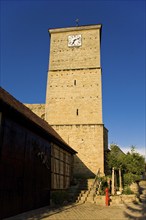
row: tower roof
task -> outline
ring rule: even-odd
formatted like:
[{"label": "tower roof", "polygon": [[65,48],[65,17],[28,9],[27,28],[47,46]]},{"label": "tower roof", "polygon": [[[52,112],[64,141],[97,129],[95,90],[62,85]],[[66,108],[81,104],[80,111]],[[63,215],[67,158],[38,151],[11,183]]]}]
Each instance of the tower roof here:
[{"label": "tower roof", "polygon": [[91,25],[87,25],[77,26],[62,28],[54,28],[48,29],[48,31],[51,35],[51,33],[64,32],[74,31],[83,30],[97,29],[101,29],[102,27],[102,25],[100,24],[93,24]]}]

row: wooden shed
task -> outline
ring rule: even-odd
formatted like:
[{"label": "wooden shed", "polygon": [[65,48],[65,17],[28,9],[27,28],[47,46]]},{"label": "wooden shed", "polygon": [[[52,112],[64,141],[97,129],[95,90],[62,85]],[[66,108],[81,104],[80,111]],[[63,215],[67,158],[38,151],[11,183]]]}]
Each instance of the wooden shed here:
[{"label": "wooden shed", "polygon": [[49,205],[50,201],[50,193],[51,189],[67,189],[70,185],[72,177],[73,163],[73,156],[76,152],[69,146],[63,140],[53,129],[48,123],[36,115],[24,105],[17,100],[2,88],[0,88],[0,218],[11,216],[28,210],[37,208],[45,205]]}]

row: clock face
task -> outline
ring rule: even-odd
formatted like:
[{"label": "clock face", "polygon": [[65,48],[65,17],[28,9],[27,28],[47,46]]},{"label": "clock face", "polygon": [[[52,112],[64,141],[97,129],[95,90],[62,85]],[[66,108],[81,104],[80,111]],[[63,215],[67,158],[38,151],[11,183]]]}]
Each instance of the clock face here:
[{"label": "clock face", "polygon": [[71,47],[77,47],[81,46],[81,35],[71,35],[69,36],[68,37],[68,46]]}]

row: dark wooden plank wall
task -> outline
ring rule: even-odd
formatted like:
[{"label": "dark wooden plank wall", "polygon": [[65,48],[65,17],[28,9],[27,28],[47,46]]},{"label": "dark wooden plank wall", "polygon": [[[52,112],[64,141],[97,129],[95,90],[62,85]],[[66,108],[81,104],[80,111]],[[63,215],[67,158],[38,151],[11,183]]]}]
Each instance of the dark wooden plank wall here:
[{"label": "dark wooden plank wall", "polygon": [[52,143],[51,156],[51,171],[52,175],[51,178],[51,188],[52,190],[61,189],[67,189],[70,185],[71,180],[72,176],[72,171],[73,159],[73,155],[72,155],[64,150],[60,149],[57,145],[53,144]]},{"label": "dark wooden plank wall", "polygon": [[11,216],[24,211],[40,207],[49,204],[50,198],[50,181],[51,173],[50,175],[51,150],[50,143],[36,134],[32,131],[8,118],[3,119],[1,132],[0,161],[0,218]]}]

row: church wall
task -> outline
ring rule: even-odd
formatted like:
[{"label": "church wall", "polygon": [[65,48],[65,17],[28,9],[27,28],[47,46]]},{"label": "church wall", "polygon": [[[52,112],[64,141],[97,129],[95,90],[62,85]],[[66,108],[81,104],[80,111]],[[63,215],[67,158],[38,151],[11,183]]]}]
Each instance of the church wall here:
[{"label": "church wall", "polygon": [[108,131],[104,126],[104,149],[105,151],[108,150]]},{"label": "church wall", "polygon": [[77,176],[85,176],[89,177],[94,176],[97,172],[100,167],[100,173],[104,173],[104,151],[103,147],[104,141],[103,137],[104,127],[101,123],[101,125],[97,125],[93,124],[95,125],[60,125],[52,126],[58,133],[59,135],[63,137],[66,142],[74,149],[79,153],[75,156],[74,165],[74,175]]},{"label": "church wall", "polygon": [[[64,29],[65,31],[61,30],[60,32],[52,31],[50,31],[51,33],[50,56],[49,65],[50,72],[52,70],[74,69],[79,68],[77,69],[84,68],[95,68],[100,67],[100,27],[98,27],[98,29],[93,26],[94,29],[92,29],[88,30],[88,29],[84,30],[80,27],[74,28],[74,30],[69,31],[71,30]],[[82,36],[82,46],[80,47],[75,47],[69,48],[67,44],[67,39],[69,35],[77,35],[79,34],[83,35]]]},{"label": "church wall", "polygon": [[86,70],[54,71],[50,71],[49,76],[47,88],[46,107],[46,119],[51,125],[56,124],[102,124],[102,105],[101,82],[101,69],[84,69]]},{"label": "church wall", "polygon": [[27,107],[37,115],[43,119],[45,119],[45,104],[23,104]]},{"label": "church wall", "polygon": [[[104,128],[102,117],[102,83],[101,76],[100,53],[100,43],[101,25],[90,25],[88,26],[82,26],[66,28],[53,29],[49,30],[51,40],[50,41],[50,49],[49,66],[46,96],[45,119],[60,135],[66,142],[78,152],[77,156],[75,158],[75,164],[74,171],[76,175],[83,175],[89,177],[95,175],[100,167],[101,173],[104,173],[104,150],[107,149],[107,132]],[[77,46],[73,44],[77,40],[77,36],[81,36],[81,44]],[[68,37],[72,37],[73,40],[71,44],[68,44]]]}]

